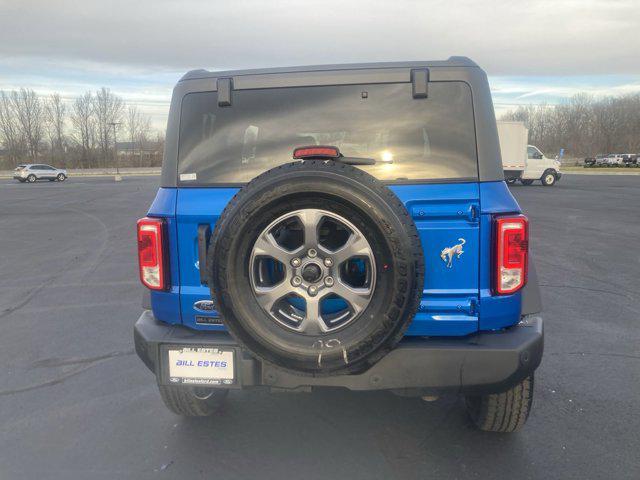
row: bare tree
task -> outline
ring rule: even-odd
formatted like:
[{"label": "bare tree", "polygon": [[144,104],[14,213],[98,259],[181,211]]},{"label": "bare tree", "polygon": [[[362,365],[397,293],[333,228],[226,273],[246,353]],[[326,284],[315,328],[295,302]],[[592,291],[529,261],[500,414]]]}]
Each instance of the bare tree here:
[{"label": "bare tree", "polygon": [[562,148],[566,149],[568,155],[576,157],[612,153],[640,153],[640,94],[633,94],[616,97],[609,96],[597,98],[584,94],[579,94],[556,106],[537,105],[521,106],[503,115],[502,119],[509,120],[522,121],[529,127],[529,141],[548,152],[557,152]]},{"label": "bare tree", "polygon": [[139,151],[139,155],[140,161],[139,166],[143,166],[143,158],[144,152],[146,147],[149,142],[149,136],[151,129],[151,124],[149,116],[141,116],[138,131],[137,143]]},{"label": "bare tree", "polygon": [[19,126],[26,142],[27,152],[30,158],[34,160],[37,159],[42,141],[44,120],[44,110],[42,102],[36,93],[30,89],[21,88],[18,92],[12,92],[11,99],[15,109]]},{"label": "bare tree", "polygon": [[133,159],[136,155],[136,147],[138,157],[137,166],[143,167],[145,147],[147,146],[149,133],[151,128],[150,118],[141,113],[136,106],[129,106],[125,119],[125,126],[130,144],[130,156],[133,165]]},{"label": "bare tree", "polygon": [[24,151],[25,143],[18,121],[15,104],[12,100],[12,94],[0,90],[0,140],[8,152],[9,159],[12,167],[16,166]]},{"label": "bare tree", "polygon": [[66,107],[58,93],[54,93],[49,98],[45,105],[47,131],[51,147],[52,158],[55,160],[61,159],[65,146],[65,127]]},{"label": "bare tree", "polygon": [[[136,142],[139,140],[140,128],[142,117],[136,106],[129,106],[125,119],[125,129],[127,133],[130,144],[130,157],[132,161],[134,156],[136,146]],[[140,158],[137,166],[141,166],[141,162],[142,158]]]},{"label": "bare tree", "polygon": [[87,92],[74,100],[70,118],[78,145],[81,147],[80,166],[85,167],[92,167],[93,151],[96,141],[96,128],[97,124],[94,113],[94,98],[91,92]]},{"label": "bare tree", "polygon": [[103,87],[95,93],[94,108],[97,123],[98,141],[104,166],[108,165],[108,161],[111,157],[110,152],[110,147],[112,140],[113,130],[112,123],[120,122],[124,109],[124,103],[122,99],[111,92],[108,88]]}]

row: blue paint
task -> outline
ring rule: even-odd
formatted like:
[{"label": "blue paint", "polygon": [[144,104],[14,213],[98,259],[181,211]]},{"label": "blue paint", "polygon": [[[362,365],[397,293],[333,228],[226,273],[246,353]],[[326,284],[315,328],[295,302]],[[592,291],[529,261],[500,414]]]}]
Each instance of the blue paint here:
[{"label": "blue paint", "polygon": [[167,225],[168,241],[167,250],[169,254],[170,288],[167,292],[151,291],[151,304],[155,317],[164,322],[172,324],[180,324],[182,320],[180,309],[180,281],[179,258],[177,231],[175,217],[175,213],[177,194],[177,189],[173,188],[160,188],[148,212],[148,216],[153,217],[161,217],[165,219]]},{"label": "blue paint", "polygon": [[[478,330],[478,317],[471,305],[479,301],[478,267],[480,255],[479,242],[479,222],[477,216],[479,205],[479,191],[477,183],[461,183],[459,184],[399,185],[390,187],[404,204],[412,216],[418,230],[423,248],[425,263],[425,278],[420,308],[406,334],[410,336],[454,336],[465,335]],[[450,269],[440,256],[442,249],[460,243],[460,239],[465,239],[463,256],[455,257]]]},{"label": "blue paint", "polygon": [[[492,219],[495,214],[520,212],[520,208],[504,182],[470,183],[451,184],[395,185],[390,187],[405,205],[417,226],[424,251],[426,271],[420,307],[406,334],[410,336],[462,336],[481,330],[495,330],[518,322],[521,303],[520,293],[496,298],[491,292],[492,258]],[[172,287],[168,292],[152,292],[151,301],[156,317],[168,323],[180,323],[198,330],[224,330],[224,326],[196,324],[196,315],[203,315],[193,307],[197,301],[210,299],[210,289],[200,283],[197,244],[197,229],[200,224],[209,224],[213,230],[219,216],[231,198],[238,192],[238,188],[193,188],[171,189],[161,188],[149,211],[149,216],[159,216],[167,219]],[[440,256],[442,249],[459,244],[464,238],[463,255],[454,257],[450,269]],[[207,314],[215,317],[218,312],[212,311]]]},{"label": "blue paint", "polygon": [[[201,284],[198,260],[197,229],[199,225],[208,223],[213,231],[218,218],[228,203],[239,189],[235,188],[184,188],[178,190],[176,214],[176,220],[180,253],[179,257],[181,275],[180,280],[181,313],[183,324],[199,330],[224,331],[225,327],[221,325],[196,324],[196,315],[203,315],[194,308],[194,304],[200,300],[211,299],[210,288]],[[210,312],[210,316],[215,316],[218,312]]]},{"label": "blue paint", "polygon": [[487,182],[479,184],[480,188],[480,192],[481,214],[516,213],[522,212],[519,205],[511,193],[505,182]]}]

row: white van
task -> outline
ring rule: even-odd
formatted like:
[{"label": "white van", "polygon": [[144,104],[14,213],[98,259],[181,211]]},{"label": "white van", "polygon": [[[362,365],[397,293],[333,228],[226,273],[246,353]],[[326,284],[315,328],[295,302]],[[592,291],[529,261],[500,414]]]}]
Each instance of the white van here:
[{"label": "white van", "polygon": [[558,160],[548,158],[535,146],[527,144],[528,140],[528,130],[522,122],[501,121],[497,123],[505,180],[512,185],[519,179],[523,185],[531,185],[534,181],[539,180],[546,186],[553,186],[561,177],[560,164]]}]

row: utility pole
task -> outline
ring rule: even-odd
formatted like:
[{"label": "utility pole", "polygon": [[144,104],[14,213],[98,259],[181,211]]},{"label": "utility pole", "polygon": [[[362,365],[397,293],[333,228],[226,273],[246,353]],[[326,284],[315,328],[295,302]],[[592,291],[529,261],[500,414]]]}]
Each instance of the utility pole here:
[{"label": "utility pole", "polygon": [[116,175],[118,178],[119,174],[119,164],[117,152],[117,136],[116,134],[117,130],[117,126],[121,124],[121,122],[110,122],[109,125],[113,126],[114,134],[114,162],[116,170]]}]

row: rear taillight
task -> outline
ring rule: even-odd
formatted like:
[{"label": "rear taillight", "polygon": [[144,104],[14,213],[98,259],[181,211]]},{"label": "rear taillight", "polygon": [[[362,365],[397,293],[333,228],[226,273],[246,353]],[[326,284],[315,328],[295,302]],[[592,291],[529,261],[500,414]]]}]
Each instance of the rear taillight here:
[{"label": "rear taillight", "polygon": [[149,288],[155,290],[164,290],[167,288],[164,252],[164,222],[162,219],[145,217],[137,221],[137,238],[140,278],[143,284]]},{"label": "rear taillight", "polygon": [[502,216],[494,218],[494,240],[495,251],[494,256],[495,260],[494,267],[494,293],[501,295],[514,293],[524,286],[527,278],[528,258],[528,218],[522,214],[513,216]]}]

